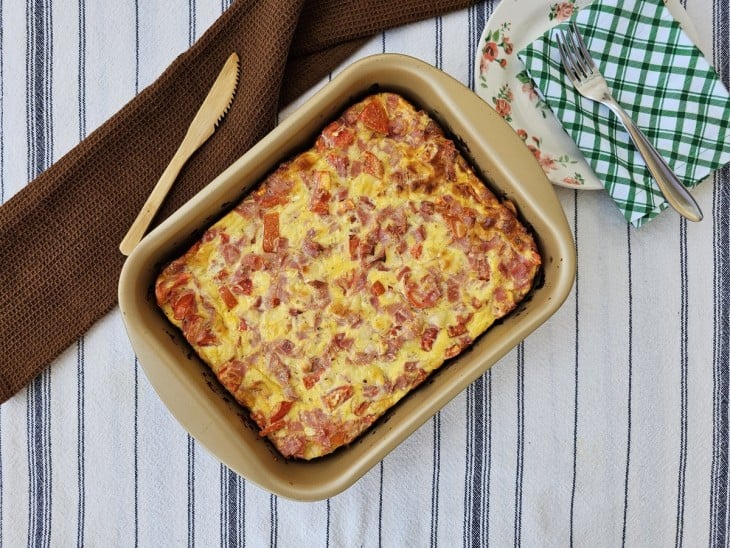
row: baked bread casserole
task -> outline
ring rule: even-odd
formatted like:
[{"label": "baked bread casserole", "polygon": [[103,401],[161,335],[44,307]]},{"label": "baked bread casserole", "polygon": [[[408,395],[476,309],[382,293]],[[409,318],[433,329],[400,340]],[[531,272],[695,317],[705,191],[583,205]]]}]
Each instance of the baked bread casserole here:
[{"label": "baked bread casserole", "polygon": [[247,409],[260,430],[286,458],[310,459],[326,455],[354,440],[433,371],[465,349],[495,321],[511,311],[530,291],[542,262],[534,238],[516,216],[512,204],[500,202],[481,181],[437,123],[396,93],[377,93],[357,102],[322,130],[312,147],[280,165],[253,191],[211,227],[185,254],[169,263],[158,276],[155,287],[157,303],[227,390]]}]

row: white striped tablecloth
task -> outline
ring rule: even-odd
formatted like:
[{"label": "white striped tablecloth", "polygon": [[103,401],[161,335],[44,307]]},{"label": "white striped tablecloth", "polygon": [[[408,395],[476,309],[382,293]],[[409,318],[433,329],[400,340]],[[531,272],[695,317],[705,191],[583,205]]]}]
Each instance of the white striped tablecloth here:
[{"label": "white striped tablecloth", "polygon": [[[728,451],[730,378],[730,170],[724,169],[702,184],[694,193],[706,215],[702,224],[688,224],[670,211],[639,230],[628,227],[604,192],[557,189],[578,245],[578,275],[574,289],[558,313],[344,493],[323,502],[301,503],[278,498],[241,479],[210,456],[173,420],[148,383],[126,337],[118,310],[101,320],[25,390],[0,407],[0,546],[293,546],[297,547],[384,546],[728,546]],[[5,201],[151,82],[228,7],[224,0],[0,0],[0,203]],[[383,51],[407,53],[432,63],[473,88],[474,59],[480,32],[497,2],[488,0],[473,8],[385,33],[372,39],[355,57]],[[686,0],[686,7],[726,85],[730,77],[730,7],[727,0]]]}]

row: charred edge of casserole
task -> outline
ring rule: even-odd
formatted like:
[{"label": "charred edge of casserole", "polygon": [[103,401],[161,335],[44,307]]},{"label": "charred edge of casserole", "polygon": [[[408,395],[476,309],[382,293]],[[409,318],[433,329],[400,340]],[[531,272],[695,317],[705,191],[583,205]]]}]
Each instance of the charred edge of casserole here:
[{"label": "charred edge of casserole", "polygon": [[[338,108],[333,109],[329,116],[321,116],[319,125],[311,132],[302,138],[302,145],[287,149],[260,178],[240,191],[236,198],[222,203],[215,214],[207,216],[200,226],[191,230],[187,236],[171,246],[167,253],[154,265],[153,270],[159,274],[167,264],[184,253],[199,240],[208,228],[227,214],[248,195],[258,189],[282,163],[310,149],[314,140],[331,121],[337,119],[350,107],[373,94],[392,92],[401,96],[417,110],[424,112],[440,126],[446,138],[451,140],[479,179],[502,203],[509,202],[514,207],[508,207],[534,240],[541,257],[546,257],[539,235],[525,217],[517,204],[486,175],[474,158],[466,141],[454,131],[438,110],[423,108],[407,90],[378,84],[373,84],[363,91],[352,95]],[[483,338],[504,321],[522,313],[536,291],[544,286],[544,260],[537,270],[529,291],[516,305],[514,309],[494,322],[455,357],[448,358],[419,384],[408,391],[404,396],[381,415],[364,431],[349,443],[340,446],[330,453],[309,460],[296,457],[285,457],[268,437],[259,435],[259,428],[248,409],[233,397],[182,334],[175,334],[174,339],[185,347],[188,360],[197,362],[209,388],[218,397],[236,414],[247,429],[252,431],[256,441],[264,444],[275,459],[287,463],[315,463],[335,458],[353,446],[365,443],[370,435],[374,435],[392,419],[409,399],[437,381],[438,377],[451,368],[451,364],[470,354]],[[154,287],[156,276],[152,280],[147,294],[152,303],[156,303]],[[159,314],[168,321],[161,309],[155,306]]]}]

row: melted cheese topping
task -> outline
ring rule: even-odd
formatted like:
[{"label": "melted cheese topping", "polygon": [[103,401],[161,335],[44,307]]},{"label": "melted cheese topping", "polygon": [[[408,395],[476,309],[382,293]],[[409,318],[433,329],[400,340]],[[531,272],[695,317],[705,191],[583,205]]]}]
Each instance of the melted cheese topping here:
[{"label": "melted cheese topping", "polygon": [[457,355],[496,320],[510,311],[528,292],[541,262],[534,240],[513,214],[481,182],[434,121],[395,94],[373,95],[349,108],[338,120],[325,127],[312,148],[280,166],[261,186],[210,228],[190,250],[163,270],[155,284],[158,304],[196,350],[284,456],[309,459],[326,454],[351,441],[445,361]]}]

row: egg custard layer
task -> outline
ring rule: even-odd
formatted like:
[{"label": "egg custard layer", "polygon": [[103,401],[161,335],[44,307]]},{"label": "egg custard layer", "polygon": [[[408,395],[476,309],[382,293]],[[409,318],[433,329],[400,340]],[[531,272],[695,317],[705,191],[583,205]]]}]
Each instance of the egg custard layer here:
[{"label": "egg custard layer", "polygon": [[497,319],[510,312],[529,291],[541,263],[535,242],[513,212],[487,189],[436,123],[397,94],[383,93],[368,97],[352,106],[320,133],[313,147],[279,166],[260,186],[210,228],[192,248],[164,268],[155,283],[158,304],[237,401],[247,408],[260,430],[284,456],[302,459],[321,457],[350,442],[445,361],[458,355]]}]

